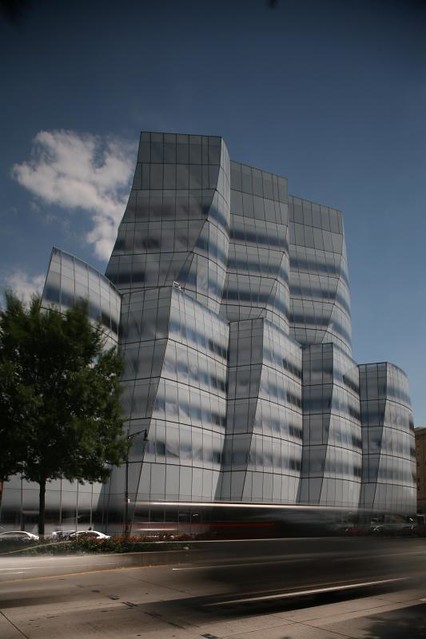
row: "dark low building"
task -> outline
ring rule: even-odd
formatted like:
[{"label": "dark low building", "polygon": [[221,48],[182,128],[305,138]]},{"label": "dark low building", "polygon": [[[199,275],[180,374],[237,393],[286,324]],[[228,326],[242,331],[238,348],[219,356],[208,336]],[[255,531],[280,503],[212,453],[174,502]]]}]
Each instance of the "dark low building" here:
[{"label": "dark low building", "polygon": [[[416,463],[417,461],[417,512],[425,516],[426,514],[426,428],[415,428]],[[424,521],[423,517],[422,521]]]}]

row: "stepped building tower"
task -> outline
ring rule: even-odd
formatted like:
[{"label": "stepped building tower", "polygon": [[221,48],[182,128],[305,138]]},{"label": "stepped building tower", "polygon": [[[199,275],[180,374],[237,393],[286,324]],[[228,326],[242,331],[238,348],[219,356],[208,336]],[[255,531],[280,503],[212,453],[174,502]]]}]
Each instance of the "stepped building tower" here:
[{"label": "stepped building tower", "polygon": [[[124,359],[122,399],[131,446],[128,464],[115,470],[107,487],[80,488],[80,513],[90,508],[113,522],[122,516],[125,488],[131,504],[150,501],[223,501],[363,507],[405,513],[414,512],[416,500],[414,430],[406,375],[391,363],[357,364],[352,358],[349,284],[342,216],[339,210],[289,195],[287,179],[231,160],[224,140],[219,137],[142,132],[132,188],[105,276],[65,252],[54,249],[43,294],[44,304],[65,309],[81,297],[88,299],[92,318],[103,322],[110,344],[118,343]],[[65,483],[50,489],[51,510],[76,508],[76,488]],[[3,496],[3,509],[17,503],[20,487],[11,481]]]}]

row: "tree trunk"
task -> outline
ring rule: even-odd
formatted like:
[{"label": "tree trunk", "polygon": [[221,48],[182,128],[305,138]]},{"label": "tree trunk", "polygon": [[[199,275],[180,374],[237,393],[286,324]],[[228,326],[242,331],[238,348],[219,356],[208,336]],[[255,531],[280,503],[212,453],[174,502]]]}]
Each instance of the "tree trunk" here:
[{"label": "tree trunk", "polygon": [[39,481],[39,505],[38,528],[38,533],[41,539],[44,535],[45,531],[45,505],[46,483],[46,479],[44,478]]}]

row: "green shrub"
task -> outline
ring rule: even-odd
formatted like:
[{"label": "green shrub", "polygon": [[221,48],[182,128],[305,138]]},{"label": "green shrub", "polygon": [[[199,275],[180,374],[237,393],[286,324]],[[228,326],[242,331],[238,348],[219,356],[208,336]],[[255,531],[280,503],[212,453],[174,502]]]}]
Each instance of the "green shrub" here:
[{"label": "green shrub", "polygon": [[87,553],[118,553],[141,552],[154,552],[183,549],[182,542],[186,542],[185,548],[189,548],[187,540],[183,538],[178,540],[172,539],[158,539],[154,540],[137,536],[130,537],[120,536],[115,536],[107,539],[79,538],[72,540],[53,542],[49,540],[30,542],[13,541],[4,542],[0,548],[0,554],[7,554],[14,553],[34,556],[35,555],[63,555]]}]

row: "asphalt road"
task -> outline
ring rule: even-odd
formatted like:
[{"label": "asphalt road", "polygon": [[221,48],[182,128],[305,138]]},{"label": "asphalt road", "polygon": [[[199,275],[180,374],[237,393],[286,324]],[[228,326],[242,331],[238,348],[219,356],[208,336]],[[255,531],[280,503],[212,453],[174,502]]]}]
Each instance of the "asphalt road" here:
[{"label": "asphalt road", "polygon": [[426,588],[382,590],[364,588],[355,592],[300,597],[257,603],[224,603],[230,599],[216,596],[216,584],[204,579],[204,573],[197,575],[197,569],[180,564],[151,567],[107,567],[108,558],[104,559],[103,570],[99,571],[90,557],[71,558],[79,572],[67,574],[71,569],[70,559],[48,562],[25,558],[0,561],[0,639],[126,639],[141,637],[148,639],[426,639]]}]

